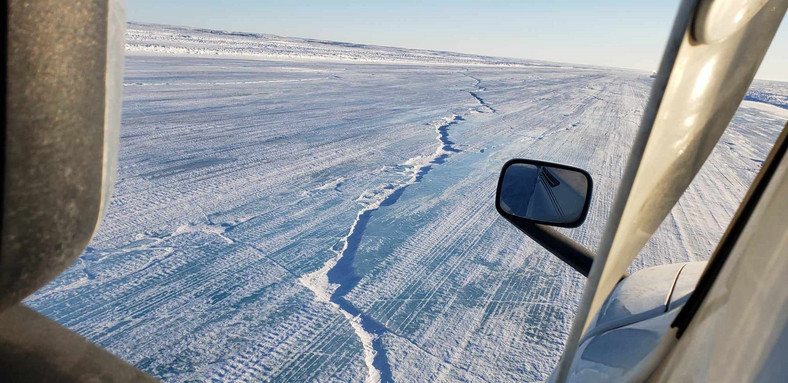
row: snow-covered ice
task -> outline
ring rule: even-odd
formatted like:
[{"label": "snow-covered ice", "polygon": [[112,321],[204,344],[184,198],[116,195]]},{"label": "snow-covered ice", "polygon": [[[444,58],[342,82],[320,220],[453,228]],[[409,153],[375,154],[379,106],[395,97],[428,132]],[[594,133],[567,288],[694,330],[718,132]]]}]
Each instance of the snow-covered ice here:
[{"label": "snow-covered ice", "polygon": [[[560,162],[588,169],[595,181],[595,194],[586,224],[564,232],[593,250],[598,242],[651,85],[649,73],[258,35],[132,24],[128,33],[123,122],[118,179],[106,219],[88,249],[66,273],[25,301],[28,305],[165,381],[533,381],[545,379],[557,361],[585,280],[497,216],[493,203],[498,172],[506,159],[521,157]],[[756,81],[736,117],[693,184],[638,258],[634,267],[707,259],[786,120],[787,83]]]},{"label": "snow-covered ice", "polygon": [[460,53],[410,49],[321,40],[294,38],[263,34],[229,32],[172,26],[152,25],[132,23],[128,26],[126,48],[127,52],[178,55],[196,55],[228,57],[263,58],[267,59],[335,61],[390,63],[441,64],[516,66],[531,65],[556,66],[556,64],[531,60],[513,59],[465,54]]}]

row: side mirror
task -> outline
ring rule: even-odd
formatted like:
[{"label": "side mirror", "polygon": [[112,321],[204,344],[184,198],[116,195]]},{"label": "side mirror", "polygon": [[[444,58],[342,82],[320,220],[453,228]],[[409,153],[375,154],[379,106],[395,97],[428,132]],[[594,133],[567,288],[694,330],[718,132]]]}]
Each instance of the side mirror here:
[{"label": "side mirror", "polygon": [[524,159],[514,159],[507,162],[503,167],[499,178],[496,196],[496,209],[504,218],[536,242],[583,275],[588,276],[593,263],[594,254],[580,244],[549,226],[570,227],[577,227],[584,221],[589,208],[592,190],[592,180],[587,171],[569,166]]},{"label": "side mirror", "polygon": [[563,165],[524,159],[512,159],[503,166],[497,187],[496,207],[499,213],[508,219],[513,218],[527,222],[562,227],[576,227],[582,224],[586,217],[589,208],[592,190],[592,179],[588,172],[581,169]]}]

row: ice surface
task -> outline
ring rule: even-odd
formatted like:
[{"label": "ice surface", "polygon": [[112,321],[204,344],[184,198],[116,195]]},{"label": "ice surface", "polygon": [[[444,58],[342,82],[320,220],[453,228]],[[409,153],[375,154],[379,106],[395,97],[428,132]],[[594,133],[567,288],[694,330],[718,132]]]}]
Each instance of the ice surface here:
[{"label": "ice surface", "polygon": [[271,59],[370,62],[432,64],[522,66],[557,66],[558,64],[532,60],[512,59],[457,53],[399,48],[310,39],[304,39],[262,34],[230,32],[182,27],[129,23],[127,33],[126,51],[130,53],[145,54],[192,55],[235,57],[250,57]]},{"label": "ice surface", "polygon": [[[595,180],[595,194],[586,224],[564,232],[592,249],[598,242],[650,87],[648,73],[564,66],[463,55],[147,25],[130,25],[118,182],[105,221],[87,250],[71,268],[25,303],[153,375],[167,381],[529,381],[545,379],[557,361],[585,280],[496,215],[493,202],[498,172],[506,159],[524,157],[559,162],[587,169]],[[785,83],[757,83],[699,176],[637,260],[634,269],[663,263],[702,260],[709,256],[786,119],[782,102],[788,90]]]}]

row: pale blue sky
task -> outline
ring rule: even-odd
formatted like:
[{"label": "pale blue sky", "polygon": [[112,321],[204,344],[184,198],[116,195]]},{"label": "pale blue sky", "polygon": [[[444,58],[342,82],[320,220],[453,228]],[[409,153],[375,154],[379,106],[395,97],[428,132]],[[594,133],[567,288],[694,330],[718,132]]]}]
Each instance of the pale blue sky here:
[{"label": "pale blue sky", "polygon": [[[386,1],[330,1],[308,0],[303,1],[227,0],[127,0],[128,20],[135,21],[219,29],[392,46],[455,51],[468,53],[640,69],[650,71],[656,68],[678,5],[679,0],[596,0],[486,1],[482,0]],[[774,41],[757,77],[788,82],[788,27],[783,25]]]}]

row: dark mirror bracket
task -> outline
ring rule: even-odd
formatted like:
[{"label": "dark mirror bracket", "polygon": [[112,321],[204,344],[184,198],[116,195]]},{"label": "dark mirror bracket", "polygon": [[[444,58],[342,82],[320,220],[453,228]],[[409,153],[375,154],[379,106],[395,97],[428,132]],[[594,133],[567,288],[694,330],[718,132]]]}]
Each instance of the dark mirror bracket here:
[{"label": "dark mirror bracket", "polygon": [[594,258],[594,254],[589,250],[580,244],[549,226],[541,224],[534,223],[508,215],[503,216],[516,227],[540,245],[566,263],[584,276],[588,277]]},{"label": "dark mirror bracket", "polygon": [[[496,191],[496,209],[500,215],[540,245],[584,276],[588,277],[594,260],[594,254],[587,248],[556,230],[551,226],[566,227],[577,227],[584,221],[589,208],[592,183],[591,176],[584,170],[564,165],[525,159],[512,159],[503,166]],[[581,173],[585,175],[588,181],[587,199],[581,215],[576,221],[564,224],[558,223],[544,223],[510,214],[503,209],[500,202],[503,178],[508,167],[514,164],[531,164],[555,168],[561,168]],[[625,274],[622,279],[629,275]]]}]

